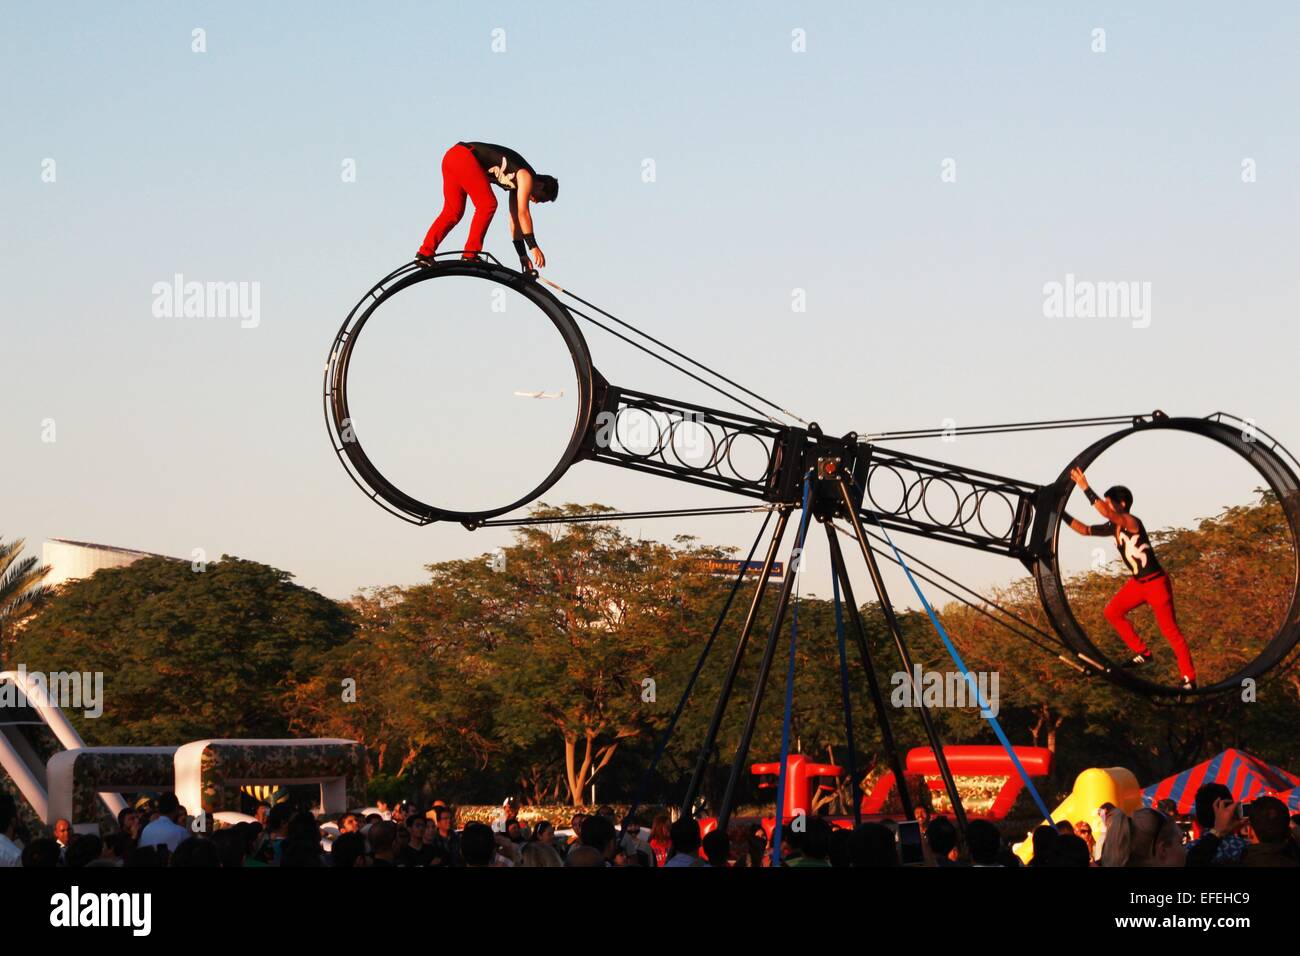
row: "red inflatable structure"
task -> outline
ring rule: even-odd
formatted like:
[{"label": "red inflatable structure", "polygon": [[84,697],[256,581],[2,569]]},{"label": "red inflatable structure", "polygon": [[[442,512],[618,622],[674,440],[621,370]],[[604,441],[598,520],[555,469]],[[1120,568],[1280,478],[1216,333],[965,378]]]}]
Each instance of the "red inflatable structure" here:
[{"label": "red inflatable structure", "polygon": [[[1001,745],[953,745],[942,749],[955,778],[978,776],[1006,776],[991,805],[987,808],[967,807],[967,816],[974,818],[1001,819],[1005,817],[1024,788],[1024,783],[1006,750]],[[905,772],[924,776],[931,791],[942,792],[943,786],[936,757],[931,748],[914,748],[906,755]],[[1046,747],[1014,747],[1015,754],[1030,777],[1045,776],[1051,771],[1053,754]],[[864,813],[880,815],[895,784],[893,771],[887,772],[878,779],[870,794],[864,796],[862,807]]]}]

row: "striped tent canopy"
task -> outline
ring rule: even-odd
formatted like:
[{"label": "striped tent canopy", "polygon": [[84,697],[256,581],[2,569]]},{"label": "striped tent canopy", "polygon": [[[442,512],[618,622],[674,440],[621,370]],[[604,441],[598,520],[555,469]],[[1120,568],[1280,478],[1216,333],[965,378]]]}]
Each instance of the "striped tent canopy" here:
[{"label": "striped tent canopy", "polygon": [[1300,777],[1241,750],[1228,749],[1205,761],[1148,787],[1143,790],[1143,805],[1151,808],[1166,798],[1175,801],[1180,815],[1193,811],[1196,790],[1206,783],[1221,783],[1226,785],[1238,802],[1250,801],[1265,795],[1279,796],[1285,802],[1290,794],[1282,794],[1300,787]]},{"label": "striped tent canopy", "polygon": [[1300,785],[1285,791],[1274,794],[1285,803],[1292,814],[1300,812]]}]

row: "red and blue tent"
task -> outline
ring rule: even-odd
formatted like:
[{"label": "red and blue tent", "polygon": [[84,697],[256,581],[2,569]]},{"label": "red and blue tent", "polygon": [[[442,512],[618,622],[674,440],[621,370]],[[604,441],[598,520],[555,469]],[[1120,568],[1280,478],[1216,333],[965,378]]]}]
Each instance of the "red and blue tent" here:
[{"label": "red and blue tent", "polygon": [[1289,810],[1293,813],[1300,812],[1300,787],[1294,787],[1289,790],[1274,794],[1279,799],[1286,803]]},{"label": "red and blue tent", "polygon": [[1220,783],[1226,785],[1237,802],[1250,801],[1265,795],[1274,795],[1290,803],[1296,802],[1294,794],[1300,786],[1300,777],[1241,750],[1229,749],[1205,761],[1148,787],[1142,791],[1144,806],[1151,807],[1166,799],[1175,801],[1179,815],[1193,812],[1196,791],[1205,783]]}]

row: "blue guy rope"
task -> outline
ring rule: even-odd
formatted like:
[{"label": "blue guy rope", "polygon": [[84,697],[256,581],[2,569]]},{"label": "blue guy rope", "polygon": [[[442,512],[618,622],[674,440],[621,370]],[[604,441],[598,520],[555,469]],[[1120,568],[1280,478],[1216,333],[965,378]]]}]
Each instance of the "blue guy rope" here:
[{"label": "blue guy rope", "polygon": [[[772,866],[780,866],[785,793],[788,783],[787,763],[789,753],[797,643],[798,581],[796,577],[795,586],[795,599],[792,606],[790,651],[787,671],[776,804],[775,821],[771,854]],[[798,555],[798,561],[791,561],[790,573],[797,575],[810,518],[811,476],[807,476],[805,480],[801,519],[795,548]]]},{"label": "blue guy rope", "polygon": [[979,690],[978,685],[912,574],[908,566],[883,525],[877,522],[877,526],[884,536],[917,596],[922,603],[932,624],[942,640],[954,663],[962,673],[977,699],[982,716],[987,720],[1049,825],[1053,823],[1051,813],[1024,768],[995,716],[991,715],[991,710]]}]

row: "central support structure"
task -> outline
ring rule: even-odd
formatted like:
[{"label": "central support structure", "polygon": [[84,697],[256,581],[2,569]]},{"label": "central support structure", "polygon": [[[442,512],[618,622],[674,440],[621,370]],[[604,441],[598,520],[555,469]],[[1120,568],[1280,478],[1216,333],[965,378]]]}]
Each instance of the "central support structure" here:
[{"label": "central support structure", "polygon": [[[778,518],[745,618],[681,807],[681,813],[693,815],[707,770],[716,749],[717,736],[729,704],[766,591],[768,579],[793,511],[807,499],[809,511],[800,532],[813,517],[825,528],[832,571],[845,599],[855,644],[905,815],[913,814],[912,798],[905,784],[903,761],[893,735],[889,709],[874,668],[865,625],[855,598],[834,521],[850,522],[903,670],[911,680],[913,660],[860,515],[870,449],[853,434],[829,439],[815,424],[806,429],[788,429],[772,474],[771,490],[778,496]],[[773,663],[794,592],[802,540],[792,550],[789,567],[777,599],[744,724],[732,762],[717,817],[719,829],[726,829],[734,810],[738,785],[743,778]],[[966,830],[966,816],[933,717],[922,703],[921,718],[962,834]],[[861,812],[859,781],[852,779],[853,819],[859,823]],[[853,741],[851,718],[846,707],[846,740]]]}]

